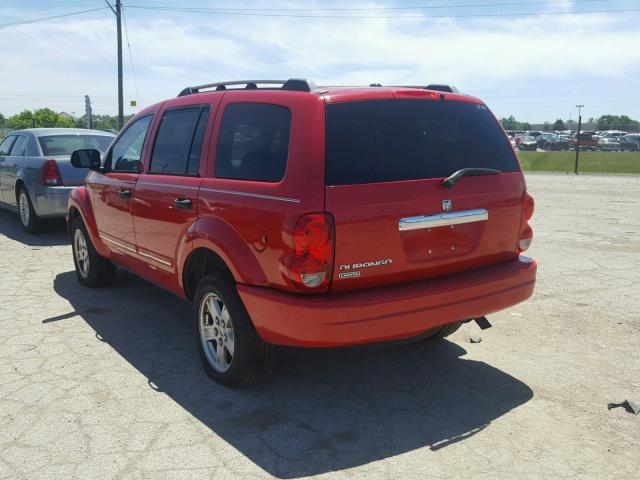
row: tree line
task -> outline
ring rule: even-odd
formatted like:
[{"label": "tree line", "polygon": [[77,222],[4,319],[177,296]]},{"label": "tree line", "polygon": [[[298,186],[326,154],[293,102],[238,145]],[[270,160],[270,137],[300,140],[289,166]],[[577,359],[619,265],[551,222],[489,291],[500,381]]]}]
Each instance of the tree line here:
[{"label": "tree line", "polygon": [[[7,118],[0,112],[0,128],[18,129],[50,127],[73,128],[83,128],[87,125],[85,116],[78,118],[72,118],[66,115],[62,115],[48,108],[44,108],[33,111],[26,110]],[[590,118],[582,125],[592,125],[597,130],[620,130],[632,132],[640,132],[640,122],[625,115],[603,115],[597,118]],[[117,117],[109,115],[92,115],[92,128],[100,130],[117,131]],[[541,128],[546,131],[577,129],[577,122],[572,120],[564,121],[558,117],[553,123],[545,121]],[[531,123],[518,121],[512,116],[500,118],[501,125],[507,130],[532,130]],[[130,115],[124,117],[125,123],[132,117]]]},{"label": "tree line", "polygon": [[[640,122],[632,119],[626,115],[603,115],[597,118],[591,117],[582,124],[582,129],[592,128],[599,131],[608,130],[620,130],[630,132],[636,132],[640,131]],[[577,122],[573,120],[569,120],[565,121],[559,118],[552,122],[544,122],[542,125],[542,131],[553,131],[572,130],[577,129]],[[533,126],[528,122],[517,121],[513,116],[500,118],[500,122],[505,130],[531,130]]]},{"label": "tree line", "polygon": [[[7,118],[0,112],[0,128],[6,128],[15,130],[29,128],[85,128],[87,124],[86,121],[86,116],[75,118],[58,113],[48,108],[43,108],[32,111],[28,109]],[[92,115],[91,120],[93,130],[94,129],[110,131],[118,131],[118,126],[117,116],[105,115]],[[131,117],[131,115],[124,117],[125,124]]]}]

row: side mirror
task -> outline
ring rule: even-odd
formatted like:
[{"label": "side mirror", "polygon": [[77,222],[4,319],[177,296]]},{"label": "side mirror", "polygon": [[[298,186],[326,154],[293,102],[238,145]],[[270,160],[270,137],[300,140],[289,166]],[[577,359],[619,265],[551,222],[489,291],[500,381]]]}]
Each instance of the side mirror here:
[{"label": "side mirror", "polygon": [[74,167],[79,168],[88,168],[92,170],[99,170],[101,165],[101,154],[99,150],[93,149],[81,149],[73,152],[71,156],[71,163]]}]

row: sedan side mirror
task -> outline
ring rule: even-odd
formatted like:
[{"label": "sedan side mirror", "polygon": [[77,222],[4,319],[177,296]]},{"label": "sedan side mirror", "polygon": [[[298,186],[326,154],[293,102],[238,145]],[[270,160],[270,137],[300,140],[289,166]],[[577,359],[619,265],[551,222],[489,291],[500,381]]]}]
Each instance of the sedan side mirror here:
[{"label": "sedan side mirror", "polygon": [[101,165],[101,154],[99,150],[93,149],[80,149],[73,152],[71,156],[71,163],[74,167],[79,168],[88,168],[92,170],[99,170]]}]

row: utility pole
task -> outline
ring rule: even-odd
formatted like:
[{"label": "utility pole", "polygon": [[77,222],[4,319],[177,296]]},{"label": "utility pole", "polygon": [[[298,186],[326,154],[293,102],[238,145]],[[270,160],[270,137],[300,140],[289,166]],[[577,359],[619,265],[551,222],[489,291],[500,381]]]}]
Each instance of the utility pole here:
[{"label": "utility pole", "polygon": [[86,128],[91,129],[92,129],[92,111],[90,97],[87,95],[85,95],[85,124]]},{"label": "utility pole", "polygon": [[122,9],[121,0],[115,0],[115,10],[107,0],[105,1],[116,17],[117,31],[117,52],[118,74],[118,130],[122,128],[124,122],[123,101],[123,75],[122,52],[122,40],[121,17]]},{"label": "utility pole", "polygon": [[577,176],[578,172],[579,158],[579,154],[580,136],[579,138],[581,127],[581,110],[584,106],[583,104],[581,105],[575,105],[578,109],[578,126],[576,134],[576,150],[575,165],[574,172]]}]

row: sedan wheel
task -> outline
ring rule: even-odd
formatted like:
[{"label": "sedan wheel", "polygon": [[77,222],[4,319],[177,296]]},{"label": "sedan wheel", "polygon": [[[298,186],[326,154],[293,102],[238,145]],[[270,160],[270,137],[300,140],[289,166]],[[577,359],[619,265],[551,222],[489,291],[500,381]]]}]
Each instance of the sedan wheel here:
[{"label": "sedan wheel", "polygon": [[213,369],[218,372],[223,373],[227,371],[231,366],[234,354],[235,340],[233,324],[229,311],[220,297],[215,294],[210,292],[202,298],[199,311],[199,331],[203,350],[207,360]]},{"label": "sedan wheel", "polygon": [[26,187],[23,185],[19,188],[17,199],[18,211],[23,229],[30,234],[38,233],[41,225],[41,221],[38,217],[33,207]]},{"label": "sedan wheel", "polygon": [[23,226],[29,225],[30,216],[29,201],[26,192],[21,191],[19,197],[19,210],[20,216]]}]

